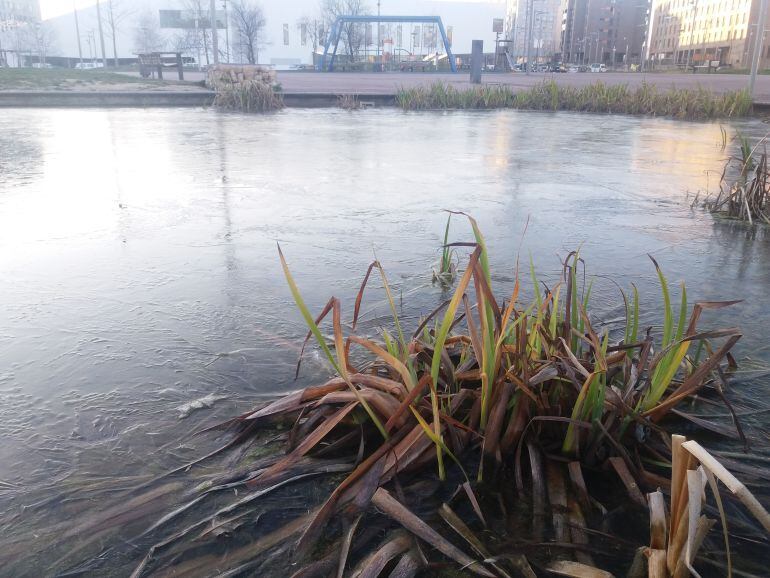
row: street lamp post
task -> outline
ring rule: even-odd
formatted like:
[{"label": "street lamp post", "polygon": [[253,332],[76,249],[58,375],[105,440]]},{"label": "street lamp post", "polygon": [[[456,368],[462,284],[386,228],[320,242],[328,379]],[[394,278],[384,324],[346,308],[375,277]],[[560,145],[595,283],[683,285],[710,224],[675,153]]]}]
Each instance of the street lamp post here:
[{"label": "street lamp post", "polygon": [[103,27],[101,15],[100,2],[99,0],[96,0],[97,18],[99,35],[103,65],[105,67],[107,66],[107,62],[103,31]]},{"label": "street lamp post", "polygon": [[529,21],[528,24],[528,29],[526,51],[526,74],[529,75],[531,67],[531,56],[532,38],[534,23],[534,0],[530,0],[529,5],[528,17]]},{"label": "street lamp post", "polygon": [[694,37],[696,18],[698,6],[698,0],[693,0],[689,3],[693,7],[692,20],[690,34],[690,41],[688,47],[686,61],[686,70],[690,67],[691,61],[691,55],[695,56],[694,55],[694,51],[692,48],[694,41]]},{"label": "street lamp post", "polygon": [[381,4],[380,0],[377,0],[377,14],[378,18],[377,25],[377,50],[376,54],[377,56],[376,60],[377,60],[376,66],[378,71],[382,71],[380,45],[381,47],[381,36],[380,23],[379,19],[381,14]]},{"label": "street lamp post", "polygon": [[535,64],[539,66],[540,50],[543,43],[543,16],[549,13],[545,11],[539,11],[535,13],[535,17],[537,18],[538,24],[537,47],[536,48]]},{"label": "street lamp post", "polygon": [[[227,0],[222,0],[222,5],[224,13],[225,25],[225,40],[226,44],[225,49],[225,57],[227,62],[230,63],[230,50],[229,27],[229,20],[228,13]],[[315,46],[314,49],[315,52]]]},{"label": "street lamp post", "polygon": [[83,61],[82,45],[79,26],[77,6],[73,0],[73,5],[75,25],[77,38],[79,59],[81,65],[82,67]]},{"label": "street lamp post", "polygon": [[200,23],[198,15],[196,13],[196,17],[194,21],[197,52],[197,57],[198,71],[202,71],[201,54],[201,45],[199,39],[200,39],[199,32]]},{"label": "street lamp post", "polygon": [[210,0],[209,14],[210,28],[211,26],[212,43],[213,59],[214,65],[219,65],[218,34],[216,16],[216,0]]},{"label": "street lamp post", "polygon": [[626,40],[625,53],[624,51],[623,61],[624,67],[627,71],[628,69],[628,59],[629,43],[625,37],[624,36],[624,40]]},{"label": "street lamp post", "polygon": [[595,52],[594,54],[595,58],[594,62],[598,62],[599,60],[599,54],[600,34],[596,32],[595,45]]},{"label": "street lamp post", "polygon": [[753,100],[756,78],[758,71],[763,47],[763,43],[768,6],[768,0],[761,0],[759,16],[756,27],[754,51],[752,57],[752,65],[749,86],[749,97]]}]

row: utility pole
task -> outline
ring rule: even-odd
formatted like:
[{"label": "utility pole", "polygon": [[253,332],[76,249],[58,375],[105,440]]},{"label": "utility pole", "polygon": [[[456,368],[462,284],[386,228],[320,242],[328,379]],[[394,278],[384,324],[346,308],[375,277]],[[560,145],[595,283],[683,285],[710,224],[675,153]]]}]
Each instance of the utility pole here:
[{"label": "utility pole", "polygon": [[196,14],[195,23],[196,42],[197,52],[197,57],[198,71],[202,71],[201,52],[201,46],[199,29],[200,27],[199,14]]},{"label": "utility pole", "polygon": [[[226,45],[225,50],[225,57],[228,63],[230,62],[230,50],[229,27],[229,21],[227,4],[227,0],[223,0],[222,6],[223,6],[225,22]],[[317,47],[314,47],[314,52]]]},{"label": "utility pole", "polygon": [[218,34],[216,18],[216,0],[210,0],[210,20],[212,39],[213,60],[215,65],[219,65],[218,37]]},{"label": "utility pole", "polygon": [[377,25],[377,53],[376,51],[377,57],[377,70],[381,72],[382,68],[380,60],[381,58],[380,46],[381,42],[380,23],[379,19],[381,15],[381,4],[380,0],[377,0],[377,18],[378,16]]},{"label": "utility pole", "polygon": [[534,22],[534,0],[530,0],[528,14],[527,40],[526,49],[526,75],[530,75],[531,63],[531,49],[533,32]]},{"label": "utility pole", "polygon": [[687,53],[686,62],[686,66],[685,73],[690,66],[691,60],[691,54],[694,58],[694,50],[693,48],[696,19],[698,8],[698,0],[691,0],[693,8],[692,20],[690,34],[690,39]]},{"label": "utility pole", "polygon": [[105,68],[107,65],[107,61],[105,47],[103,31],[103,27],[100,6],[100,1],[96,0],[98,26],[100,42],[103,65]]},{"label": "utility pole", "polygon": [[114,66],[117,68],[119,64],[116,41],[116,30],[114,18],[113,0],[109,0],[109,15],[110,25],[112,36],[113,51],[114,61]]},{"label": "utility pole", "polygon": [[73,4],[75,25],[76,30],[79,59],[81,66],[83,63],[83,58],[81,38],[80,33],[79,26],[78,13],[77,9],[76,4],[73,0]]},{"label": "utility pole", "polygon": [[753,99],[756,79],[763,49],[764,30],[767,16],[768,4],[768,0],[761,0],[760,7],[759,18],[756,24],[755,43],[752,58],[752,66],[749,87],[749,95],[753,102]]}]

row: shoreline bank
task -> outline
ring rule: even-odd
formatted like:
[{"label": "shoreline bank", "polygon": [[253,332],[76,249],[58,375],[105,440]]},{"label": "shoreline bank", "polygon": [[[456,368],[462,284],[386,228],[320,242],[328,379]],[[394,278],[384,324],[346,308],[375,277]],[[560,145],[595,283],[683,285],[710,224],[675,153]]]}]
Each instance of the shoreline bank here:
[{"label": "shoreline bank", "polygon": [[[52,91],[0,91],[0,108],[149,108],[204,107],[213,105],[215,94],[209,91]],[[311,92],[282,93],[284,106],[288,108],[338,108],[342,97],[355,97],[362,107],[398,107],[397,94],[385,93],[370,94]],[[755,101],[752,106],[754,111],[748,116],[756,116],[770,112],[770,102]]]}]

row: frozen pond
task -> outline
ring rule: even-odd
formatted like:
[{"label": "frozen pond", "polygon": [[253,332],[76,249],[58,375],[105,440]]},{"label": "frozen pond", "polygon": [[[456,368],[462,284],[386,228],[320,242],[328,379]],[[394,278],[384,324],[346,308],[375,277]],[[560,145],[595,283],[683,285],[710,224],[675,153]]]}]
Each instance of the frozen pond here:
[{"label": "frozen pond", "polygon": [[[732,145],[722,151],[720,125],[625,117],[515,112],[406,114],[396,111],[292,110],[269,116],[245,116],[202,110],[3,110],[0,119],[0,410],[0,518],[19,514],[27,489],[51,481],[162,472],[199,456],[207,440],[185,438],[187,433],[246,410],[260,398],[295,388],[294,365],[304,328],[281,273],[275,245],[279,241],[309,305],[318,311],[332,294],[349,304],[374,253],[385,266],[412,323],[443,299],[441,288],[431,285],[431,269],[438,256],[447,209],[467,211],[482,225],[501,284],[510,280],[519,247],[525,264],[531,254],[544,277],[558,274],[560,258],[579,246],[597,280],[595,301],[608,320],[619,317],[617,289],[604,275],[626,287],[636,281],[646,304],[659,303],[655,274],[646,252],[655,256],[672,282],[685,279],[691,299],[745,299],[721,318],[745,330],[736,357],[752,357],[751,367],[769,361],[767,289],[770,285],[770,235],[763,230],[717,220],[688,204],[687,193],[715,186]],[[327,370],[313,359],[304,364],[302,383],[322,380]],[[364,331],[375,328],[384,309],[371,300]],[[470,240],[468,226],[458,218],[452,228],[452,240]],[[756,396],[769,382],[760,375],[741,385]],[[745,121],[739,128],[756,137],[766,133],[760,121]],[[702,326],[717,325],[716,317],[707,315]]]}]

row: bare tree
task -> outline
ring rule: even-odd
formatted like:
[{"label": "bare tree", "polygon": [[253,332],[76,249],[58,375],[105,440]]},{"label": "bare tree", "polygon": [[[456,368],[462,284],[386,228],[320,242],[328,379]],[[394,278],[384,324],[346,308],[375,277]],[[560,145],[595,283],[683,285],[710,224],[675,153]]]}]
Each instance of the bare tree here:
[{"label": "bare tree", "polygon": [[[327,29],[331,32],[332,25],[336,18],[340,16],[354,16],[365,15],[369,13],[368,3],[364,0],[321,0],[321,13]],[[366,25],[349,22],[343,25],[340,34],[340,39],[347,54],[352,57],[358,52],[365,42],[366,34]]]},{"label": "bare tree", "polygon": [[314,52],[318,46],[324,42],[324,25],[322,20],[316,16],[309,16],[305,15],[297,20],[297,27],[300,31],[300,34],[305,36]]},{"label": "bare tree", "polygon": [[53,47],[55,43],[55,33],[52,27],[46,22],[41,23],[27,24],[26,31],[28,48],[30,53],[36,53],[38,61],[41,65],[45,65],[47,55]]},{"label": "bare tree", "polygon": [[248,64],[257,64],[260,46],[264,45],[263,32],[266,25],[266,20],[262,8],[257,4],[249,0],[234,0],[231,6],[231,18],[235,33],[235,42],[241,53],[245,55]]},{"label": "bare tree", "polygon": [[134,47],[137,52],[144,53],[156,52],[162,50],[165,44],[164,40],[160,32],[159,23],[155,15],[148,10],[140,14],[135,31],[134,38]]},{"label": "bare tree", "polygon": [[120,28],[125,21],[134,11],[131,7],[126,4],[124,0],[109,0],[108,7],[104,18],[107,31],[107,36],[111,38],[113,51],[114,66],[118,67],[117,39]]},{"label": "bare tree", "polygon": [[193,31],[197,38],[196,43],[196,48],[198,51],[199,60],[198,65],[201,65],[200,59],[201,53],[205,59],[207,67],[210,63],[209,46],[210,40],[209,36],[210,30],[210,16],[209,3],[202,0],[185,0],[184,5],[186,9],[193,13],[196,24],[196,28]]}]

